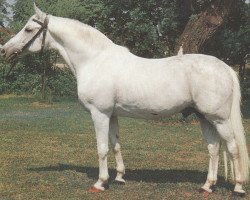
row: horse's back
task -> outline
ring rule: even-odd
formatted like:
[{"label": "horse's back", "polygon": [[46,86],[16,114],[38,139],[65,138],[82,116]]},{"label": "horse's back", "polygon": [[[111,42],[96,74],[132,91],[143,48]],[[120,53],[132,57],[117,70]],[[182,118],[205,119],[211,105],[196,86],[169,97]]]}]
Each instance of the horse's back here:
[{"label": "horse's back", "polygon": [[120,75],[117,84],[118,89],[116,94],[117,106],[118,110],[127,111],[131,114],[131,112],[140,113],[143,115],[149,114],[162,116],[166,115],[167,116],[180,111],[187,107],[192,106],[198,109],[202,112],[212,112],[220,107],[222,102],[224,102],[230,97],[232,89],[232,79],[227,65],[215,57],[197,54],[188,54],[181,56],[176,56],[164,59],[143,59],[136,62],[136,65],[129,65],[125,66],[124,73]]}]

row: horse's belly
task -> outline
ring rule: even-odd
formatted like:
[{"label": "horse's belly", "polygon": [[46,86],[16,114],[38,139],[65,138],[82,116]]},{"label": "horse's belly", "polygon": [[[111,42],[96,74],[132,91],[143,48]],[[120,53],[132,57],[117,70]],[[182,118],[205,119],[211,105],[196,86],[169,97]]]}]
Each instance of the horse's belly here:
[{"label": "horse's belly", "polygon": [[139,111],[128,111],[121,109],[117,109],[114,113],[114,115],[124,117],[134,118],[151,119],[156,119],[165,118],[169,117],[175,113],[169,114],[171,113],[157,113],[149,112],[145,111],[147,112]]},{"label": "horse's belly", "polygon": [[188,107],[189,104],[185,104],[177,106],[177,107],[170,108],[154,109],[146,108],[142,108],[135,106],[118,105],[120,104],[116,105],[114,111],[114,115],[126,117],[136,118],[153,119],[165,118],[169,117],[174,114],[177,113],[181,112],[184,108]]}]

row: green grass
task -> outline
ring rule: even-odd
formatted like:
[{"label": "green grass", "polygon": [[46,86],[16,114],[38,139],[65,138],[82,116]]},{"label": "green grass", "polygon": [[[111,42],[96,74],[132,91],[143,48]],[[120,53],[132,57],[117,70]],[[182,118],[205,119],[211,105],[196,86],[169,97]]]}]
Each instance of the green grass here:
[{"label": "green grass", "polygon": [[[206,180],[208,164],[208,154],[205,143],[202,138],[199,123],[187,122],[182,122],[176,116],[169,120],[154,121],[138,120],[123,118],[119,119],[123,155],[126,168],[126,185],[122,187],[111,183],[115,176],[115,161],[111,151],[108,156],[110,173],[110,189],[100,194],[92,194],[87,191],[98,178],[98,161],[94,129],[89,114],[85,112],[80,104],[76,101],[64,101],[51,104],[40,104],[33,97],[0,96],[0,200],[25,200],[54,199],[62,200],[87,199],[122,199],[126,200],[141,199],[204,199],[197,191]],[[225,181],[223,177],[223,163],[220,162],[219,179],[216,191],[209,199],[231,199],[232,182]],[[250,119],[245,119],[244,123],[247,133],[250,132]],[[246,184],[245,189],[250,193],[250,187]],[[250,139],[248,134],[247,139],[249,145]]]}]

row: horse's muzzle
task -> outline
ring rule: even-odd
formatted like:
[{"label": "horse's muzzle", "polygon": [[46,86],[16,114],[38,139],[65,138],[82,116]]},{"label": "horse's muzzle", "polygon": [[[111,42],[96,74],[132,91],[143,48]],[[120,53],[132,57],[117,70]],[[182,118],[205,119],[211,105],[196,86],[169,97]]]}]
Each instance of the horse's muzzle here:
[{"label": "horse's muzzle", "polygon": [[12,49],[4,48],[4,46],[1,46],[0,49],[0,56],[7,60],[8,61],[12,61],[16,59],[20,54],[21,52],[20,50],[15,48],[16,49]]}]

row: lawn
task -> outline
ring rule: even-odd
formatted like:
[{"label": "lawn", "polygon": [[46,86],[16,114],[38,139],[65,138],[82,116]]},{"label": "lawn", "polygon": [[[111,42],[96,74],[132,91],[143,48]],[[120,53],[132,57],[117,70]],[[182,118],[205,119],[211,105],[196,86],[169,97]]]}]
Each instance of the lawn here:
[{"label": "lawn", "polygon": [[[0,96],[0,200],[23,200],[56,199],[60,200],[91,199],[120,200],[147,199],[153,200],[164,199],[204,199],[197,191],[206,180],[208,164],[208,154],[205,143],[202,137],[199,125],[195,120],[184,122],[177,116],[167,120],[152,121],[123,118],[119,119],[123,155],[126,168],[126,185],[123,186],[112,184],[115,174],[115,160],[111,150],[109,154],[110,188],[101,194],[92,194],[87,191],[98,178],[98,160],[94,130],[90,116],[77,101],[69,100],[59,101],[52,104],[41,104],[33,97],[11,96]],[[215,194],[209,195],[209,199],[231,199],[232,182],[224,180],[223,162],[220,162],[218,183]],[[247,133],[247,141],[250,146],[250,126],[249,107],[244,108],[244,123]],[[244,187],[250,194],[250,184]]]}]

